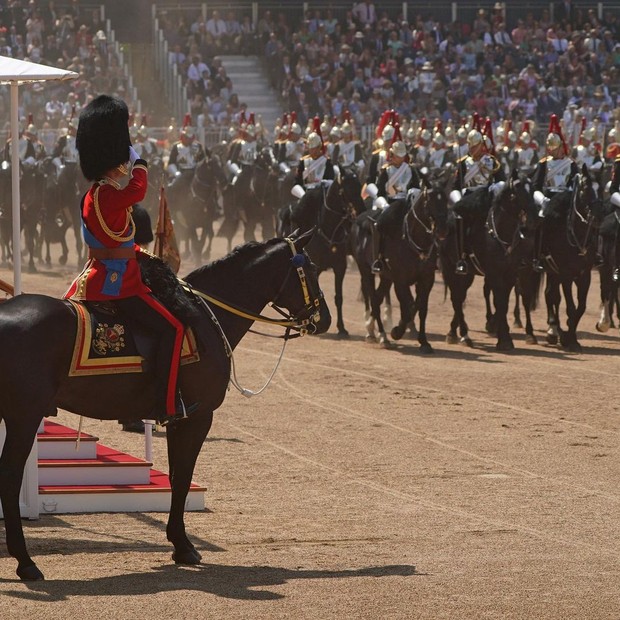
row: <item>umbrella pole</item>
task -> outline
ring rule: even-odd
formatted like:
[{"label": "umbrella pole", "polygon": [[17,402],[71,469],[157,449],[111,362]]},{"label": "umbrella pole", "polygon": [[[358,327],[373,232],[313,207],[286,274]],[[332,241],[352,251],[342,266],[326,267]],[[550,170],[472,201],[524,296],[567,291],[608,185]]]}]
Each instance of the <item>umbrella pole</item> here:
[{"label": "umbrella pole", "polygon": [[12,183],[12,212],[13,234],[13,249],[14,291],[15,295],[21,294],[21,236],[20,213],[20,188],[19,137],[18,114],[19,110],[18,87],[18,82],[11,82],[11,88],[10,93],[11,103],[10,107],[11,115],[11,161]]}]

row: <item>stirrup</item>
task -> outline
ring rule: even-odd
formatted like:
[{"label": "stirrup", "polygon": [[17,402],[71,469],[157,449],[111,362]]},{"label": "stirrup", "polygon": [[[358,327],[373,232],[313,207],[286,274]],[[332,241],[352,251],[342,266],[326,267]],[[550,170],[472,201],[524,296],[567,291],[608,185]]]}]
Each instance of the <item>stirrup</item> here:
[{"label": "stirrup", "polygon": [[383,272],[384,268],[383,262],[381,259],[377,259],[372,263],[371,268],[371,272],[375,274],[380,274]]},{"label": "stirrup", "polygon": [[532,262],[532,267],[535,272],[540,273],[544,272],[544,267],[540,260],[538,259],[533,259]]},{"label": "stirrup", "polygon": [[604,259],[602,255],[596,252],[593,266],[596,268],[603,266],[605,263]]},{"label": "stirrup", "polygon": [[612,280],[615,282],[619,282],[620,280],[620,270],[619,268],[615,268],[612,274]]},{"label": "stirrup", "polygon": [[466,261],[462,259],[457,261],[455,269],[455,273],[458,275],[468,275],[468,266]]}]

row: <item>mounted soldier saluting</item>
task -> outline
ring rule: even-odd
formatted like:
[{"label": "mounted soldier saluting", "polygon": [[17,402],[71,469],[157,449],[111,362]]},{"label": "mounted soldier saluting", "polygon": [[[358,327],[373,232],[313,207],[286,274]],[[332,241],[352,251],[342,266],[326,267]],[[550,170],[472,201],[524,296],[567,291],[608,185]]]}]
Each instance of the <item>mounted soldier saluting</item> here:
[{"label": "mounted soldier saluting", "polygon": [[[153,418],[162,423],[186,417],[195,406],[186,408],[177,387],[177,381],[184,327],[152,294],[142,279],[136,253],[141,251],[134,240],[135,226],[132,217],[132,205],[143,200],[147,189],[147,164],[131,146],[128,128],[128,108],[122,100],[102,94],[84,108],[80,115],[76,139],[83,175],[94,184],[82,198],[81,209],[83,235],[89,248],[89,260],[63,297],[78,301],[113,301],[123,315],[160,336],[155,356],[156,402]],[[131,177],[126,187],[121,188],[121,182],[128,173],[128,162],[131,167]]]},{"label": "mounted soldier saluting", "polygon": [[[569,150],[564,138],[557,116],[555,114],[551,116],[548,135],[546,139],[546,146],[547,156],[541,159],[537,166],[532,178],[533,199],[539,208],[539,218],[545,218],[547,214],[547,208],[552,196],[559,193],[570,191],[573,179],[578,172],[578,167],[574,160],[569,156]],[[540,261],[543,239],[542,226],[538,226],[536,234],[533,263],[534,270],[541,272],[545,269]]]},{"label": "mounted soldier saluting", "polygon": [[[465,236],[468,228],[473,227],[478,223],[483,223],[490,205],[490,198],[489,193],[496,194],[505,186],[505,176],[501,164],[492,152],[494,148],[490,121],[487,122],[484,134],[477,113],[474,117],[473,129],[469,131],[467,138],[469,149],[469,155],[458,160],[454,186],[449,196],[449,202],[454,208],[456,227],[457,259],[455,272],[459,275],[468,275],[468,269],[465,248]],[[476,198],[462,202],[463,197],[475,192]]]}]

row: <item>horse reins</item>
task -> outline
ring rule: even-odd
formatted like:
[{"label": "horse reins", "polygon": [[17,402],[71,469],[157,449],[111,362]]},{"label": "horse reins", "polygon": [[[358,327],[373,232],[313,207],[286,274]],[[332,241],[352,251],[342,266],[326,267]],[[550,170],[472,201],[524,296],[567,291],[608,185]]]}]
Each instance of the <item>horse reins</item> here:
[{"label": "horse reins", "polygon": [[[500,245],[504,250],[506,256],[511,254],[523,238],[523,235],[518,225],[517,226],[513,234],[513,238],[511,242],[504,241],[500,236],[497,227],[495,219],[495,209],[492,205],[487,218],[486,226],[489,233]],[[522,216],[523,212],[522,208],[517,216]],[[500,210],[504,210],[501,206]]]},{"label": "horse reins", "polygon": [[[319,306],[323,296],[320,291],[312,300],[304,268],[304,264],[309,260],[305,254],[298,254],[293,241],[289,238],[285,238],[293,255],[291,262],[291,266],[283,283],[271,304],[272,308],[284,316],[284,320],[275,319],[252,312],[209,295],[195,289],[184,281],[180,280],[182,287],[197,297],[219,332],[224,344],[227,357],[231,360],[231,365],[229,381],[240,393],[248,398],[262,393],[271,382],[281,362],[287,342],[292,338],[304,335],[309,332],[308,326],[314,327],[320,320]],[[264,386],[255,391],[242,387],[237,379],[233,350],[223,329],[208,301],[234,315],[254,321],[280,326],[286,328],[281,351],[275,366]],[[295,315],[291,315],[277,306],[276,301],[281,295],[294,267],[300,282],[305,306]],[[296,330],[300,333],[290,336],[289,330]]]},{"label": "horse reins", "polygon": [[[428,195],[428,189],[425,187],[421,195],[419,200],[415,201],[406,213],[403,222],[403,236],[407,241],[419,255],[422,261],[427,261],[430,257],[435,247],[436,249],[436,241],[434,237],[434,224],[431,217],[431,227],[429,228],[419,217],[415,209],[418,203],[422,201],[426,202]],[[415,219],[422,227],[427,235],[432,235],[431,243],[427,251],[422,248],[413,240],[409,227],[408,220],[411,213]]]},{"label": "horse reins", "polygon": [[[593,216],[590,212],[587,219],[583,217],[577,208],[577,201],[578,191],[583,182],[582,176],[578,174],[576,184],[571,199],[571,208],[569,211],[567,221],[567,230],[568,242],[572,247],[576,247],[579,251],[579,256],[585,256],[588,251],[588,246],[590,234],[593,226]],[[587,225],[583,243],[578,241],[574,228],[574,214],[578,217],[582,224]]]}]

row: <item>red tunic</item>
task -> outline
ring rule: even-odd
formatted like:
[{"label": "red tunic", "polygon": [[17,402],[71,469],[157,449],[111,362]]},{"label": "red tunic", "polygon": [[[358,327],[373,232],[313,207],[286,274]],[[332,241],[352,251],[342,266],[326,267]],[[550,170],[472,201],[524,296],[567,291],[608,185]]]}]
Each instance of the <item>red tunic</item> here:
[{"label": "red tunic", "polygon": [[[82,219],[89,232],[106,248],[131,247],[129,241],[133,241],[134,229],[130,215],[132,205],[143,200],[147,190],[147,178],[146,163],[142,160],[137,160],[132,169],[132,177],[126,187],[121,189],[108,182],[96,182],[84,196],[82,208]],[[78,300],[107,300],[147,294],[151,291],[142,281],[138,261],[134,258],[129,258],[125,272],[121,275],[122,281],[119,294],[114,296],[108,295],[102,292],[107,273],[106,265],[98,259],[89,259],[82,271],[73,282],[63,297]],[[133,244],[135,250],[140,251],[139,245]]]}]

